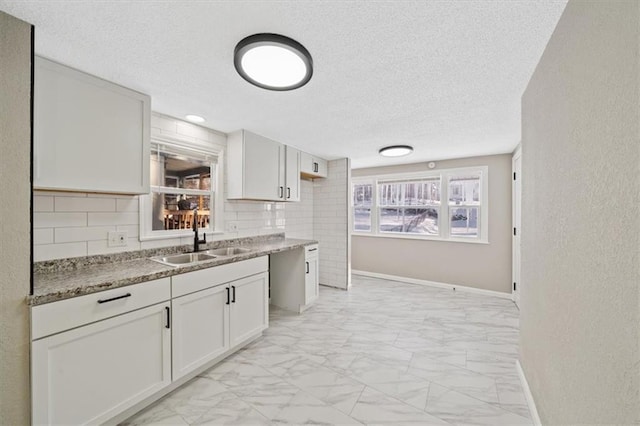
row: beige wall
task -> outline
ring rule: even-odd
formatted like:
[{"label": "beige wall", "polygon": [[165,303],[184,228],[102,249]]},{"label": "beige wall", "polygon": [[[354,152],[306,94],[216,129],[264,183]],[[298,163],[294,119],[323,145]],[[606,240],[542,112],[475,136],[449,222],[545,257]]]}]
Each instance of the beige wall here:
[{"label": "beige wall", "polygon": [[522,278],[520,358],[543,424],[638,424],[640,417],[639,287],[640,283],[640,176],[638,31],[640,16],[638,1],[571,1],[568,5],[522,98],[523,150]]},{"label": "beige wall", "polygon": [[30,415],[29,380],[29,345],[28,310],[25,301],[30,285],[30,163],[31,26],[0,11],[0,183],[0,219],[0,416],[0,425],[20,425],[29,423]]},{"label": "beige wall", "polygon": [[[511,292],[511,154],[439,161],[434,170],[478,166],[488,166],[489,184],[489,244],[466,243],[377,237],[352,236],[352,266],[354,270],[364,271],[477,288],[501,292]],[[415,172],[428,170],[426,162],[407,165],[352,170],[353,177],[393,173]]]}]

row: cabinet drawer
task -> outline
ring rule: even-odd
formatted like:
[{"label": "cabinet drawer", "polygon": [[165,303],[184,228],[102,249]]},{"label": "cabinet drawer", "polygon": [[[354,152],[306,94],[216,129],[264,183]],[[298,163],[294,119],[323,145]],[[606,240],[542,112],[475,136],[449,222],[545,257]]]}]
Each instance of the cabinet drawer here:
[{"label": "cabinet drawer", "polygon": [[86,324],[138,309],[171,299],[170,277],[105,291],[42,305],[31,307],[31,339],[35,340],[56,333]]},{"label": "cabinet drawer", "polygon": [[305,258],[308,259],[316,257],[317,259],[319,250],[319,246],[320,245],[317,244],[313,245],[305,246]]},{"label": "cabinet drawer", "polygon": [[268,255],[256,258],[227,264],[178,275],[172,277],[172,294],[174,298],[242,278],[262,272],[268,271]]}]

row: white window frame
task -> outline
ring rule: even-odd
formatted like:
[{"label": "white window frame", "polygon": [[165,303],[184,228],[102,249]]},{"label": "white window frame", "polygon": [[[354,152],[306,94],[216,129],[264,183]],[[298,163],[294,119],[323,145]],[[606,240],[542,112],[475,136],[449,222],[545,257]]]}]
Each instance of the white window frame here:
[{"label": "white window frame", "polygon": [[224,151],[213,145],[198,144],[188,141],[165,136],[151,136],[151,146],[155,144],[173,146],[184,151],[192,151],[196,154],[214,156],[218,159],[211,165],[215,171],[212,175],[212,185],[210,191],[152,186],[150,194],[140,195],[139,223],[140,241],[192,237],[194,232],[190,229],[182,230],[152,230],[151,216],[153,207],[152,194],[157,193],[184,194],[192,194],[202,192],[202,195],[209,195],[214,207],[209,226],[205,228],[199,228],[199,232],[211,234],[224,234],[224,210],[223,183]]},{"label": "white window frame", "polygon": [[[369,184],[373,185],[372,194],[371,221],[371,231],[355,230],[352,223],[351,234],[355,236],[363,236],[381,238],[400,238],[426,240],[469,243],[489,244],[489,208],[488,185],[489,179],[488,166],[459,168],[445,169],[430,171],[395,174],[386,174],[357,177],[352,177],[350,202],[353,208],[353,187],[356,185]],[[380,181],[421,179],[440,177],[440,204],[438,208],[438,226],[439,232],[438,236],[405,233],[399,232],[380,232],[379,227],[380,217],[380,207],[378,201],[379,190],[378,185]],[[480,174],[480,206],[454,205],[449,206],[449,179],[453,176],[465,175],[463,174]],[[479,207],[480,227],[477,237],[451,236],[450,231],[450,208],[458,207]]]}]

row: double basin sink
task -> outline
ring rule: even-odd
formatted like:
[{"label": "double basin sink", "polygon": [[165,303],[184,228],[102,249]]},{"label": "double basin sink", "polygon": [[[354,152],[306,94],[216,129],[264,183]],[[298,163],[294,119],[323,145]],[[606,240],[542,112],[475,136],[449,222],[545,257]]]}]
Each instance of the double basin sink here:
[{"label": "double basin sink", "polygon": [[228,257],[247,253],[252,251],[251,249],[238,247],[230,247],[226,248],[218,248],[196,253],[189,253],[154,257],[149,259],[170,266],[183,266],[202,262],[214,259],[220,257]]}]

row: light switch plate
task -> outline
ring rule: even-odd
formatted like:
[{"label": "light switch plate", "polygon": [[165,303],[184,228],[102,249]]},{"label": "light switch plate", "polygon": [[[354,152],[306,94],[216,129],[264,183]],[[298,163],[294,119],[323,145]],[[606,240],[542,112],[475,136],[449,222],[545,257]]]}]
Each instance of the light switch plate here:
[{"label": "light switch plate", "polygon": [[127,246],[128,237],[127,236],[127,231],[113,231],[108,233],[108,247],[118,247]]}]

